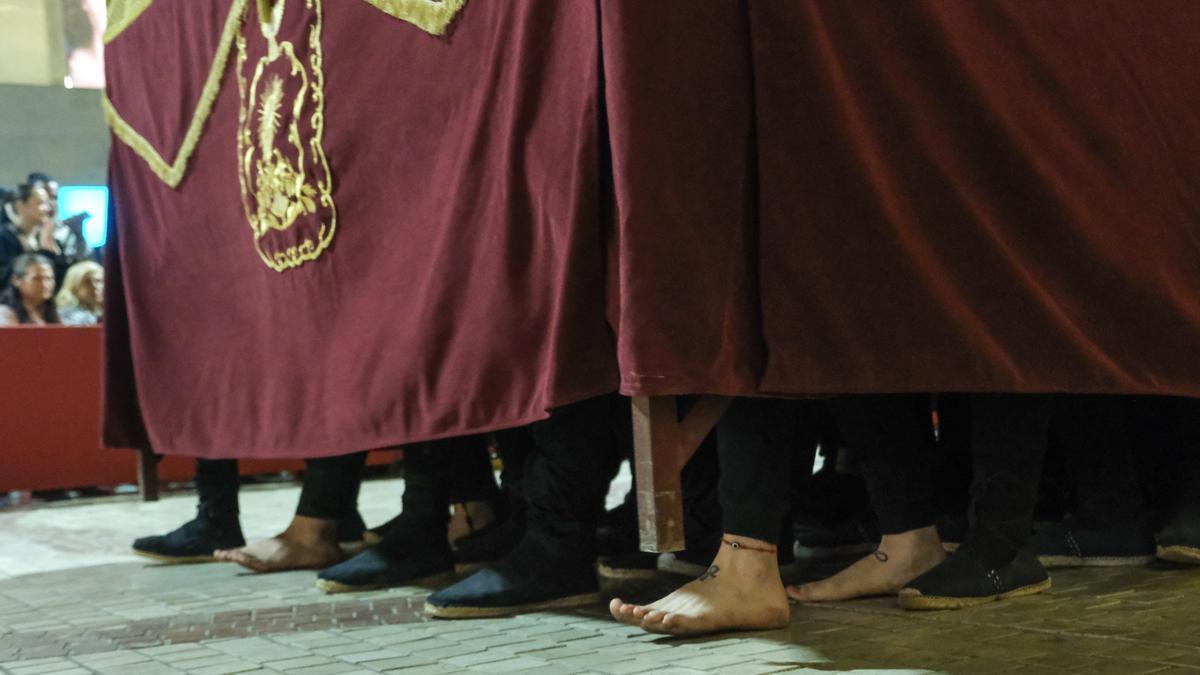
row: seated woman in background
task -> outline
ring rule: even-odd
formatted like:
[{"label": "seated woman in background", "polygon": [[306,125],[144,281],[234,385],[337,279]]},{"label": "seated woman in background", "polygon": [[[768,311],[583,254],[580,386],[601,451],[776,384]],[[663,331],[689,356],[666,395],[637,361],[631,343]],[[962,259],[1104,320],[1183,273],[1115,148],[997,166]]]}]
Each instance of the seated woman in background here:
[{"label": "seated woman in background", "polygon": [[102,304],[104,280],[104,271],[101,265],[93,261],[82,261],[71,266],[65,276],[62,287],[54,299],[61,322],[66,325],[92,325],[100,323],[103,317],[103,308]]},{"label": "seated woman in background", "polygon": [[12,265],[12,272],[8,286],[0,295],[0,326],[27,324],[37,325],[56,324],[60,323],[59,315],[52,299],[54,294],[55,286],[52,261],[41,254],[26,253],[16,257]]}]

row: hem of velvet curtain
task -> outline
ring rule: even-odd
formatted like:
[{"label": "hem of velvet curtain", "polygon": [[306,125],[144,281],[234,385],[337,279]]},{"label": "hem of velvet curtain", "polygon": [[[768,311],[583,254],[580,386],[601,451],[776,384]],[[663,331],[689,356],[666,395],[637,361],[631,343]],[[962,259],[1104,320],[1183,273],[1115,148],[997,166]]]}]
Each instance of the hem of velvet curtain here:
[{"label": "hem of velvet curtain", "polygon": [[480,425],[457,427],[431,434],[410,434],[402,432],[349,441],[337,447],[319,447],[289,448],[278,452],[274,449],[254,448],[203,450],[190,447],[167,448],[154,446],[154,452],[162,455],[214,459],[306,459],[339,456],[361,451],[393,448],[417,443],[492,432],[519,427],[547,419],[550,415],[550,410],[614,392],[616,386],[607,386],[594,389],[584,389],[542,404],[538,412],[514,418],[502,418]]}]

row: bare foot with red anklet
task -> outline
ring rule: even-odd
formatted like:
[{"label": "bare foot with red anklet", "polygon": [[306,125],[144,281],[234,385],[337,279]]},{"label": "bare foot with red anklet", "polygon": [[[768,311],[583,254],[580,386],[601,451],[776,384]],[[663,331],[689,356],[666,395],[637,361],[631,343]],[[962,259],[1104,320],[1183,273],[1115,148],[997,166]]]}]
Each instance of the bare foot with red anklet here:
[{"label": "bare foot with red anklet", "polygon": [[790,613],[779,572],[775,546],[767,542],[740,536],[726,535],[713,563],[703,575],[656,602],[644,606],[627,603],[616,597],[610,602],[610,611],[614,618],[624,623],[640,626],[649,632],[685,636],[736,630],[757,630],[779,628],[788,625]]},{"label": "bare foot with red anklet", "polygon": [[260,573],[308,569],[322,569],[343,561],[344,555],[336,540],[336,521],[295,515],[293,521],[283,533],[272,538],[255,542],[240,548],[214,551],[214,557],[220,561],[233,562]]},{"label": "bare foot with red anklet", "polygon": [[789,597],[800,602],[828,602],[883,595],[894,595],[908,583],[941,563],[946,555],[935,527],[931,526],[894,535],[884,535],[878,549],[837,574],[823,580],[798,586],[789,586],[786,591]]}]

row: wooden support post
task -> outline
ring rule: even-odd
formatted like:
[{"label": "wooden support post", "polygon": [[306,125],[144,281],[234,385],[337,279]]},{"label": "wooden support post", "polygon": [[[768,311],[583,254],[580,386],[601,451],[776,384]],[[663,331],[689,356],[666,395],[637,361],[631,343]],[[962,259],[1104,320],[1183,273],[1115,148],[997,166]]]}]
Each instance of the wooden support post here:
[{"label": "wooden support post", "polygon": [[640,546],[643,551],[654,552],[678,551],[684,548],[682,497],[680,474],[683,467],[716,424],[731,401],[729,397],[700,396],[681,419],[676,396],[655,397],[633,397],[632,404],[635,455],[634,464],[638,503]]},{"label": "wooden support post", "polygon": [[157,469],[157,464],[161,458],[149,449],[142,449],[138,451],[137,462],[138,487],[144,501],[149,502],[159,501],[159,483]]}]

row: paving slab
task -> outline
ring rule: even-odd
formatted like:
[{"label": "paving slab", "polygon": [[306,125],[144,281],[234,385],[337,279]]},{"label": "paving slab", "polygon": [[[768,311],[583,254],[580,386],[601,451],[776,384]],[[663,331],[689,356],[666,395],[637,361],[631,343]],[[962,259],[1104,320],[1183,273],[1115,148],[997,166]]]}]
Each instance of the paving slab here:
[{"label": "paving slab", "polygon": [[[194,512],[194,495],[181,495],[150,505],[130,500],[0,512],[0,675],[171,675],[302,674],[501,672],[542,673],[719,673],[732,675],[782,672],[977,673],[1030,672],[1167,673],[1200,671],[1200,570],[1165,566],[1054,571],[1054,593],[957,612],[909,614],[887,598],[794,607],[786,629],[691,639],[663,638],[611,621],[603,604],[569,611],[473,621],[429,621],[421,611],[430,588],[411,587],[329,597],[315,588],[313,572],[254,575],[230,564],[171,566],[149,564],[126,554],[127,543],[136,536],[173,527]],[[287,485],[244,493],[243,518],[251,538],[275,533],[295,509],[296,488]],[[369,481],[363,492],[364,515],[372,525],[393,516],[403,488],[400,480]],[[671,578],[614,591],[642,603],[670,590]]]}]

